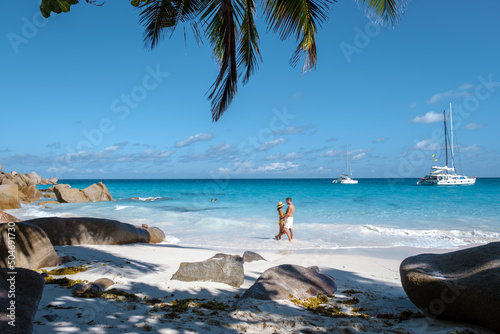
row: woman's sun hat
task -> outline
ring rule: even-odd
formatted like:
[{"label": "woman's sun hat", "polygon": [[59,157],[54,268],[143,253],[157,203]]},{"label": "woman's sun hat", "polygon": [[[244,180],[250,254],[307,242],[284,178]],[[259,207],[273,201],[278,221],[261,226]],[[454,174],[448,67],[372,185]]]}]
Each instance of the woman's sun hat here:
[{"label": "woman's sun hat", "polygon": [[283,207],[284,205],[284,203],[280,201],[277,206],[278,209]]}]

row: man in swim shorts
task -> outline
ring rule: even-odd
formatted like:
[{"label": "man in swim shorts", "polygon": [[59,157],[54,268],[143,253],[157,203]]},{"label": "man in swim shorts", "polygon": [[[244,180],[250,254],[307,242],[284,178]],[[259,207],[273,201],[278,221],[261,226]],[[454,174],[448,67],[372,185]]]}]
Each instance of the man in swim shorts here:
[{"label": "man in swim shorts", "polygon": [[287,235],[289,239],[290,243],[293,239],[293,216],[295,208],[293,204],[292,203],[292,198],[288,197],[287,199],[286,197],[286,202],[288,205],[285,215],[284,231]]}]

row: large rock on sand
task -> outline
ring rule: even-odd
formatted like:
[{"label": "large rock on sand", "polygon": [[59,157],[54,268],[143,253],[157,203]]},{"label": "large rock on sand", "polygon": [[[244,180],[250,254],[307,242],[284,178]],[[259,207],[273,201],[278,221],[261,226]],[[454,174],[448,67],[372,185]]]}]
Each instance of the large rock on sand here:
[{"label": "large rock on sand", "polygon": [[[15,256],[15,266],[30,269],[38,269],[44,267],[48,267],[55,266],[59,263],[59,259],[49,239],[44,231],[37,226],[23,222],[19,222],[14,224],[10,224],[6,223],[0,224],[0,267],[5,268],[12,264],[8,262],[13,259],[12,255]],[[15,240],[14,249],[10,248],[9,240]],[[15,239],[11,239],[12,235]]]},{"label": "large rock on sand", "polygon": [[320,273],[318,267],[312,267],[306,268],[298,265],[284,264],[266,270],[248,290],[243,295],[241,299],[251,298],[262,300],[274,300],[305,299],[323,294],[329,296],[334,295],[337,289],[336,281],[330,276]]},{"label": "large rock on sand", "polygon": [[4,185],[0,185],[0,209],[4,210],[7,209],[16,209],[21,207],[19,199],[19,195],[18,186],[15,184],[2,184]]},{"label": "large rock on sand", "polygon": [[403,287],[410,300],[427,315],[435,318],[454,321],[476,323],[500,334],[500,242],[496,242],[485,245],[443,254],[423,254],[407,258],[400,264],[400,274]]},{"label": "large rock on sand", "polygon": [[209,259],[202,262],[181,262],[178,270],[172,277],[172,279],[189,282],[194,281],[205,281],[225,283],[234,287],[240,287],[244,282],[244,275],[243,260],[241,256],[237,255],[232,255],[219,253]]},{"label": "large rock on sand", "polygon": [[[45,283],[43,278],[39,273],[23,268],[15,268],[12,270],[5,268],[0,268],[0,333],[5,334],[31,334],[33,331],[33,323],[43,291]],[[9,298],[9,293],[12,287],[15,291],[15,298]],[[15,271],[15,275],[10,273]]]},{"label": "large rock on sand", "polygon": [[[143,228],[113,220],[94,218],[79,217],[71,218],[47,217],[25,221],[28,223],[38,226],[45,231],[54,246],[68,245],[78,245],[83,244],[106,245],[140,243],[152,243],[161,242],[164,238],[164,234],[157,228]],[[163,238],[160,239],[158,230],[162,233]]]}]

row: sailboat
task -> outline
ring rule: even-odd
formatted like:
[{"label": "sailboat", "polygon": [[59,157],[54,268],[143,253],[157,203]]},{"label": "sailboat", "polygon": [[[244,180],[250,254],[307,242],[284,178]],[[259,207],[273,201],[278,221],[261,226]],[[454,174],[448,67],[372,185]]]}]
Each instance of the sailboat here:
[{"label": "sailboat", "polygon": [[445,135],[445,145],[446,161],[446,165],[442,167],[440,166],[432,166],[430,172],[424,177],[420,179],[417,183],[419,185],[473,185],[476,181],[476,177],[470,177],[463,175],[456,174],[455,162],[454,158],[453,135],[453,125],[452,106],[450,102],[450,117],[451,139],[451,167],[448,167],[448,146],[447,133],[446,118],[445,111],[443,111]]},{"label": "sailboat", "polygon": [[[332,183],[347,184],[358,184],[358,180],[356,180],[352,179],[352,170],[351,172],[350,166],[348,152],[348,148],[346,144],[346,174],[340,174],[339,178],[333,180]],[[349,173],[350,175],[351,177],[349,177]]]}]

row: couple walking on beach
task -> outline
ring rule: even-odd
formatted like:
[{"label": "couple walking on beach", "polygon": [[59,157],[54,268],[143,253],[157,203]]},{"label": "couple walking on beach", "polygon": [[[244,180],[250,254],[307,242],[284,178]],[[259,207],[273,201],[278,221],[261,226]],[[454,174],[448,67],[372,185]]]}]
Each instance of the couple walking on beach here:
[{"label": "couple walking on beach", "polygon": [[288,206],[285,213],[284,213],[282,209],[284,206],[284,202],[279,202],[277,206],[277,210],[279,215],[279,233],[275,237],[276,240],[280,240],[282,235],[285,234],[287,235],[290,242],[293,240],[293,216],[295,208],[292,202],[292,198],[289,197],[285,199]]}]

